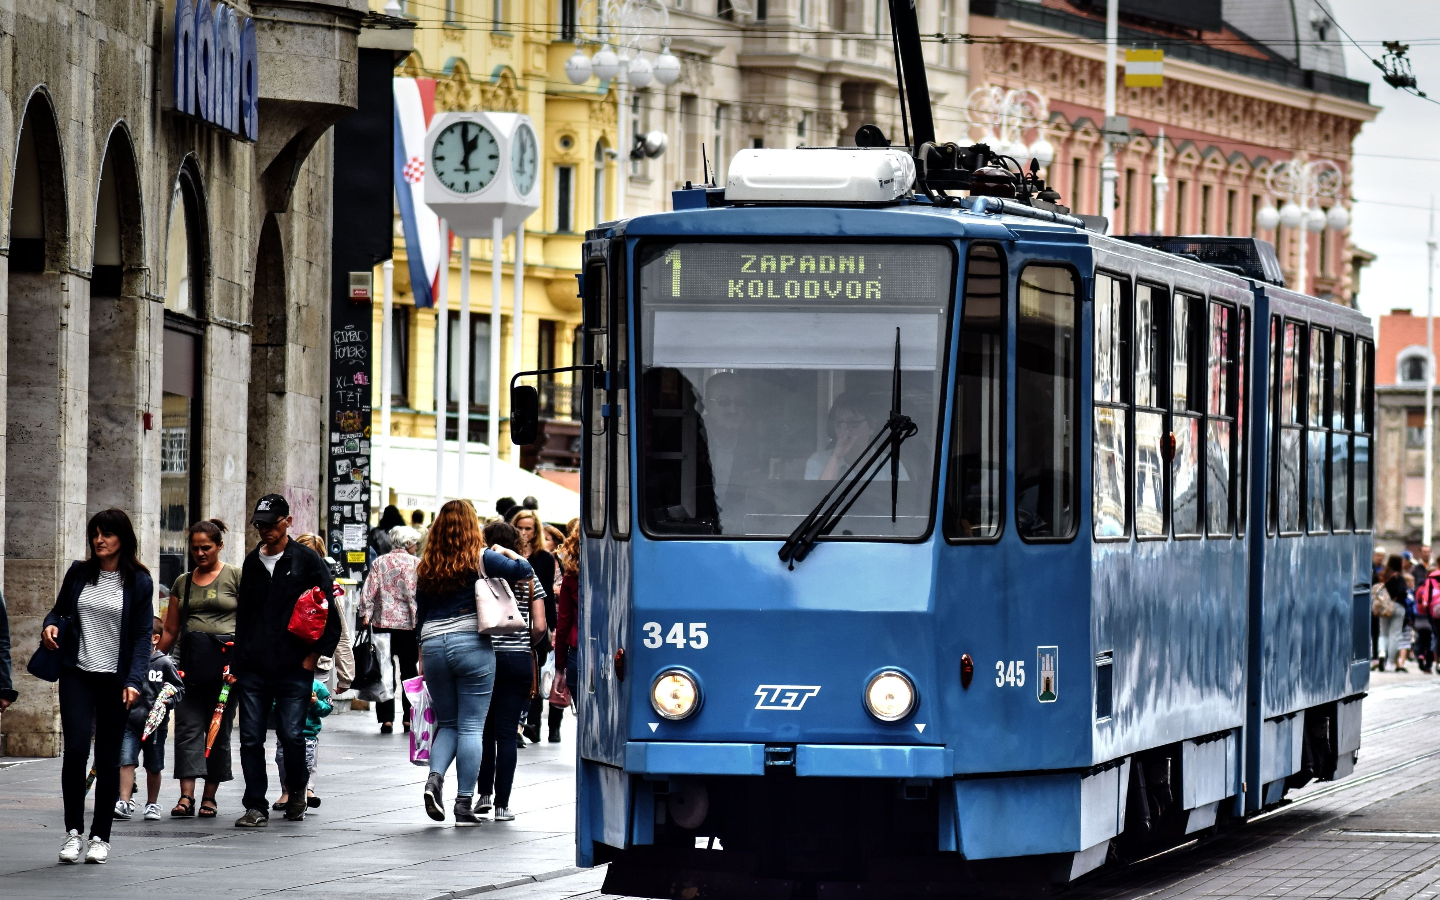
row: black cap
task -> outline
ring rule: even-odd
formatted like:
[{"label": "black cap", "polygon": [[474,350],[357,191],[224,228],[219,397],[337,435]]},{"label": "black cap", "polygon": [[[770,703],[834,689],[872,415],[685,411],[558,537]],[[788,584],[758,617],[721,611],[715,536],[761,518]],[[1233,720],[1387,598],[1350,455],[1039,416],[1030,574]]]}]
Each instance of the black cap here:
[{"label": "black cap", "polygon": [[268,494],[261,497],[257,503],[251,518],[252,523],[272,524],[282,518],[290,514],[288,503],[283,496],[276,494]]}]

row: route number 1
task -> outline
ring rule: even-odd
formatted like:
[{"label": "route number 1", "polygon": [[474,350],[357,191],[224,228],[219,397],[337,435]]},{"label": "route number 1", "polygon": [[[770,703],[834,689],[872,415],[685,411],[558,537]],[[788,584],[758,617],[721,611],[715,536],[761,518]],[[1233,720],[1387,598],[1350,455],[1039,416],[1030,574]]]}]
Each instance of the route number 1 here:
[{"label": "route number 1", "polygon": [[704,649],[708,644],[708,635],[706,631],[706,623],[688,623],[688,642],[686,631],[686,623],[674,623],[666,634],[659,622],[647,622],[642,627],[646,634],[644,644],[647,648],[656,649],[665,644],[670,644],[678,648]]},{"label": "route number 1", "polygon": [[997,687],[1023,687],[1025,683],[1025,660],[1019,660],[1005,661],[1001,660],[995,663],[996,673],[995,683]]}]

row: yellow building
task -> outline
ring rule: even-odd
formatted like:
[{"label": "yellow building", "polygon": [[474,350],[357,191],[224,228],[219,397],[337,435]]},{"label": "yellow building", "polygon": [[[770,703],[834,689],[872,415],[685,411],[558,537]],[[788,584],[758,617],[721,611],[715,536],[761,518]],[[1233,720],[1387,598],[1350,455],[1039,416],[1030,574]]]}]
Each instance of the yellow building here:
[{"label": "yellow building", "polygon": [[[542,386],[542,408],[548,419],[540,443],[522,453],[508,441],[508,383],[515,370],[570,364],[581,314],[576,281],[585,229],[614,217],[616,175],[616,97],[592,83],[577,88],[565,77],[564,64],[576,45],[560,37],[561,0],[442,0],[426,4],[406,2],[406,16],[416,21],[415,50],[396,71],[396,76],[435,80],[435,112],[494,110],[529,114],[540,140],[542,205],[526,222],[521,360],[513,360],[513,237],[502,243],[500,458],[540,471],[550,479],[578,490],[578,454],[571,451],[572,437],[578,440],[579,424],[571,421],[569,378],[561,375],[552,386]],[[391,435],[398,443],[435,438],[435,362],[437,310],[414,308],[404,239],[397,218],[394,252],[394,296]],[[471,401],[468,413],[472,452],[483,453],[488,421],[489,340],[493,241],[474,239],[471,245]],[[461,239],[456,238],[450,254],[448,304],[450,318],[448,435],[456,434],[459,412],[455,400],[459,332]],[[373,372],[375,427],[379,428],[381,374]],[[376,302],[373,334],[381,334],[383,305]],[[383,3],[369,0],[377,12]],[[384,283],[378,269],[374,283]]]}]

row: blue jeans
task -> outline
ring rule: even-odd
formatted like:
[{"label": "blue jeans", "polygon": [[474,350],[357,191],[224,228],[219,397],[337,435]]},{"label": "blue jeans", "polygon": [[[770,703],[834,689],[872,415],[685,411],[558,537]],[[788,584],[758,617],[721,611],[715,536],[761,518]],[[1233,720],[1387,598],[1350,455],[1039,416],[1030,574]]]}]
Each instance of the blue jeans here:
[{"label": "blue jeans", "polygon": [[455,762],[457,793],[472,794],[480,769],[483,733],[495,678],[496,660],[489,638],[473,632],[457,632],[427,638],[421,646],[424,676],[436,718],[436,732],[430,755],[430,772],[443,775]]},{"label": "blue jeans", "polygon": [[303,797],[309,777],[303,733],[306,714],[310,704],[314,673],[302,669],[279,677],[242,672],[238,677],[241,763],[245,786],[243,804],[245,809],[266,812],[269,808],[266,798],[268,787],[265,752],[267,724],[273,707],[275,718],[277,739],[286,761],[286,790],[291,798]]},{"label": "blue jeans", "polygon": [[121,743],[120,766],[138,766],[143,750],[144,768],[147,772],[163,772],[165,767],[166,730],[164,724],[142,743],[141,736],[143,729],[138,730],[130,728],[128,724]]},{"label": "blue jeans", "polygon": [[518,729],[522,715],[529,705],[533,678],[532,659],[530,653],[502,652],[496,654],[496,676],[493,697],[484,727],[484,751],[480,770],[478,790],[480,794],[493,794],[496,807],[508,807],[517,760]]}]

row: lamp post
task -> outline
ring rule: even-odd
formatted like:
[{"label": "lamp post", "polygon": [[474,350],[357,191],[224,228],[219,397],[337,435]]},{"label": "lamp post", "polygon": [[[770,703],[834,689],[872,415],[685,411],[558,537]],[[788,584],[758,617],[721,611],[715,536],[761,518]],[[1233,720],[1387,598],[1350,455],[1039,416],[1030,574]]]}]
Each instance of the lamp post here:
[{"label": "lamp post", "polygon": [[[976,88],[967,96],[966,107],[967,122],[986,130],[985,142],[992,142],[992,149],[999,154],[1012,157],[1023,167],[1033,158],[1044,168],[1053,161],[1055,150],[1043,133],[1048,107],[1044,97],[1029,89],[1005,89],[994,85]],[[1023,131],[1028,128],[1037,129],[1037,139],[1028,146],[1023,139]]]},{"label": "lamp post", "polygon": [[[1336,163],[1327,159],[1300,160],[1293,159],[1277,163],[1266,175],[1267,189],[1275,196],[1286,200],[1278,211],[1271,205],[1261,209],[1257,215],[1257,225],[1264,230],[1272,230],[1280,223],[1291,229],[1301,228],[1296,291],[1308,294],[1307,252],[1310,233],[1322,233],[1327,229],[1342,230],[1349,225],[1349,213],[1338,201],[1342,193],[1344,174]],[[1327,212],[1318,207],[1317,202],[1322,199],[1337,200]]]}]

